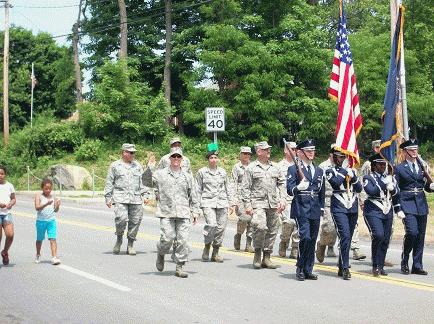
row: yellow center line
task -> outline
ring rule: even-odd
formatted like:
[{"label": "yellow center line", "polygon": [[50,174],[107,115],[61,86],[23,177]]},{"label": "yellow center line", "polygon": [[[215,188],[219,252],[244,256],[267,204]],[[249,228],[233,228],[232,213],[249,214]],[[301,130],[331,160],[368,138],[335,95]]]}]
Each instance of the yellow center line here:
[{"label": "yellow center line", "polygon": [[[368,273],[356,271],[351,271],[352,277],[359,278],[365,280],[371,281],[409,288],[434,292],[434,285],[426,283],[384,276],[379,277],[375,277]],[[55,220],[59,223],[100,231],[113,233],[114,231],[113,226],[104,226],[86,222],[68,220],[60,218]],[[246,258],[253,259],[252,254],[246,252],[236,251],[223,247],[219,249],[226,254],[245,257]],[[295,266],[297,261],[285,258],[271,257],[276,264]],[[337,273],[337,268],[333,266],[322,265],[320,264],[315,264],[315,269],[320,271],[332,273]],[[160,235],[153,235],[142,232],[138,232],[137,236],[146,240],[157,241],[160,239]],[[33,214],[24,212],[15,212],[14,215],[16,215],[28,218],[34,219],[37,217]],[[197,249],[203,249],[203,243],[195,242],[189,242],[190,246]]]}]

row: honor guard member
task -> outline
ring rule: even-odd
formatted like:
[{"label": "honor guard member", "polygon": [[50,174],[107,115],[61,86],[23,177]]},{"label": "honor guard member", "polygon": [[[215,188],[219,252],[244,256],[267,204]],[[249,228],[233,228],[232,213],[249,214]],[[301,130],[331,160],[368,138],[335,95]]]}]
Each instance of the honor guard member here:
[{"label": "honor guard member", "polygon": [[[294,197],[290,196],[285,192],[284,195],[286,202],[286,206],[285,210],[281,213],[281,217],[282,225],[280,238],[279,251],[279,257],[286,257],[286,251],[288,248],[291,239],[292,239],[290,257],[292,259],[296,259],[298,254],[299,236],[297,226],[295,220],[290,218],[291,203],[293,198]],[[296,142],[289,142],[284,148],[284,152],[285,156],[277,165],[285,177],[285,189],[286,187],[286,181],[288,169],[290,166],[294,164],[290,153],[288,150],[287,145],[289,145],[290,149],[293,150],[295,156]]]},{"label": "honor guard member", "polygon": [[[157,166],[157,169],[162,169],[168,167],[170,164],[170,151],[169,153],[163,156],[160,160]],[[191,164],[189,158],[184,155],[183,155],[181,167],[185,171],[192,173],[191,166]],[[182,145],[180,137],[174,137],[169,142],[171,151],[174,148],[178,148],[182,149]]]},{"label": "honor guard member", "polygon": [[[252,215],[252,223],[253,241],[255,252],[253,263],[253,267],[256,269],[264,268],[275,269],[276,265],[272,263],[270,258],[279,227],[279,214],[285,209],[284,190],[285,180],[283,175],[274,163],[270,161],[271,146],[265,141],[256,144],[257,160],[253,162],[247,167],[243,179],[241,192],[242,200],[245,206],[245,210],[248,215]],[[261,264],[262,251],[263,256]]]},{"label": "honor guard member", "polygon": [[[333,192],[332,188],[328,181],[325,181],[325,198],[324,215],[321,220],[321,223],[319,233],[319,241],[317,242],[316,253],[316,258],[321,264],[324,260],[326,249],[327,247],[327,257],[336,257],[334,250],[334,246],[336,242],[337,238],[337,234],[334,222],[333,221],[330,210],[331,203],[331,199]],[[334,162],[333,151],[335,144],[332,144],[330,153],[328,159],[319,164],[319,167],[323,169],[324,171],[334,166]]]},{"label": "honor guard member", "polygon": [[142,177],[143,169],[140,163],[134,160],[136,149],[134,144],[123,143],[122,148],[122,158],[112,163],[108,171],[105,186],[104,193],[106,204],[109,208],[114,207],[117,240],[113,250],[113,254],[119,254],[122,243],[123,235],[128,222],[128,228],[127,235],[128,239],[127,254],[132,255],[136,255],[133,245],[136,238],[143,215],[143,203],[146,192],[146,188],[142,182]]},{"label": "honor guard member", "polygon": [[320,223],[320,217],[324,214],[325,196],[324,174],[323,169],[314,166],[312,162],[315,156],[315,142],[311,139],[307,139],[297,145],[297,156],[302,160],[300,164],[291,166],[288,170],[287,181],[287,193],[294,197],[291,206],[291,218],[296,220],[300,236],[299,251],[297,262],[296,277],[298,281],[311,280],[318,280],[317,275],[312,273],[315,256],[315,246],[318,234]]},{"label": "honor guard member", "polygon": [[362,185],[357,176],[356,172],[352,168],[343,166],[347,156],[339,151],[333,148],[331,152],[333,159],[333,166],[326,169],[326,177],[332,189],[332,194],[330,204],[330,210],[334,223],[336,227],[339,239],[339,247],[338,276],[342,276],[345,281],[351,279],[349,257],[352,236],[358,220],[358,199],[357,194],[362,191]]},{"label": "honor guard member", "polygon": [[206,157],[208,161],[208,166],[199,169],[196,176],[198,196],[206,223],[203,230],[204,238],[204,247],[202,257],[203,262],[209,260],[210,247],[212,243],[213,249],[211,259],[212,262],[222,263],[224,258],[219,255],[219,249],[222,244],[227,223],[228,211],[229,206],[231,210],[235,209],[234,197],[231,184],[225,170],[218,166],[218,152],[214,150],[207,152]]},{"label": "honor guard member", "polygon": [[363,187],[367,195],[363,210],[364,218],[371,235],[372,242],[371,246],[372,258],[372,272],[374,276],[387,275],[383,267],[391,235],[393,216],[393,210],[400,219],[406,217],[400,208],[399,201],[399,190],[394,179],[391,175],[387,175],[386,170],[386,161],[378,152],[369,158],[372,170],[370,174],[363,177]]},{"label": "honor guard member", "polygon": [[434,184],[427,179],[431,178],[426,174],[427,168],[418,156],[418,142],[414,139],[403,142],[400,146],[404,153],[405,160],[395,168],[395,176],[400,192],[400,200],[401,208],[405,215],[403,222],[405,226],[405,233],[401,258],[401,272],[408,275],[410,271],[408,264],[411,251],[413,259],[411,272],[412,274],[427,275],[428,273],[423,268],[423,252],[427,221],[427,216],[429,211],[426,197],[424,191],[430,192],[434,192]]},{"label": "honor guard member", "polygon": [[237,206],[236,211],[238,217],[237,226],[237,231],[234,237],[234,250],[240,250],[241,240],[242,235],[246,230],[246,241],[245,252],[253,253],[254,251],[252,244],[251,215],[246,214],[244,206],[241,199],[241,186],[243,177],[245,173],[245,170],[250,163],[252,152],[250,147],[242,146],[240,149],[239,160],[234,166],[232,170],[232,178]]},{"label": "honor guard member", "polygon": [[187,261],[189,252],[188,245],[190,225],[191,223],[190,218],[193,217],[193,224],[195,224],[199,213],[199,203],[195,186],[193,179],[190,173],[182,169],[182,149],[174,147],[169,154],[170,164],[167,168],[156,170],[154,173],[150,165],[145,172],[144,177],[148,178],[152,177],[152,185],[155,190],[156,199],[158,203],[157,208],[156,216],[160,218],[160,239],[157,245],[157,255],[156,267],[158,271],[164,271],[164,256],[169,253],[175,239],[177,246],[173,246],[176,265],[176,270],[175,275],[181,278],[185,278],[189,275],[182,269]]}]

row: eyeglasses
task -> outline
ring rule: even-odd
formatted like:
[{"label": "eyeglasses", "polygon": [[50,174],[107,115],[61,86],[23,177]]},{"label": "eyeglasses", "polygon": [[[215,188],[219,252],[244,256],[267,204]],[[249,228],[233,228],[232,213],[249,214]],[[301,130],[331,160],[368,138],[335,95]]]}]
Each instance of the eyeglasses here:
[{"label": "eyeglasses", "polygon": [[170,156],[171,158],[175,158],[180,159],[183,157],[180,155],[175,154],[175,155]]},{"label": "eyeglasses", "polygon": [[135,152],[133,151],[124,151],[130,154],[135,154]]}]

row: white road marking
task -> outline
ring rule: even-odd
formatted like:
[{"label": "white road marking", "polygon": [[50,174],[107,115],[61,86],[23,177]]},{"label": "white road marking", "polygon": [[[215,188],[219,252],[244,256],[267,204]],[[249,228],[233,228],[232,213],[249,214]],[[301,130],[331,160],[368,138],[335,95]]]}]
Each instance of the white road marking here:
[{"label": "white road marking", "polygon": [[56,267],[58,268],[69,272],[100,283],[110,287],[124,292],[128,292],[131,291],[131,288],[121,285],[111,281],[94,275],[80,270],[63,264],[60,265]]}]

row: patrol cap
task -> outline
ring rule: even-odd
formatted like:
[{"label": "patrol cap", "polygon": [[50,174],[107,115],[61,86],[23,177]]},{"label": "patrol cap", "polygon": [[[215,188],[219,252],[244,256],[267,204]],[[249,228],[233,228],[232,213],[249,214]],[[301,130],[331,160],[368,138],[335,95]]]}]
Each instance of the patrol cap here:
[{"label": "patrol cap", "polygon": [[180,155],[181,157],[183,156],[182,151],[182,149],[178,147],[175,147],[171,149],[169,155],[169,157],[172,157],[174,155]]},{"label": "patrol cap", "polygon": [[299,150],[315,150],[315,141],[312,139],[306,139],[298,144],[296,148]]},{"label": "patrol cap", "polygon": [[372,148],[376,148],[381,146],[381,140],[373,140],[371,144]]},{"label": "patrol cap", "polygon": [[218,151],[214,151],[215,150],[211,151],[208,151],[206,155],[206,159],[208,159],[213,155],[219,156],[218,155]]},{"label": "patrol cap", "polygon": [[240,149],[240,153],[245,153],[252,154],[252,151],[250,147],[246,146],[242,146]]},{"label": "patrol cap", "polygon": [[298,145],[294,142],[291,141],[287,142],[287,144],[291,149],[295,149],[297,146]]},{"label": "patrol cap", "polygon": [[418,147],[418,143],[417,139],[410,139],[401,143],[399,147],[402,149],[417,149]]},{"label": "patrol cap", "polygon": [[171,146],[176,143],[181,143],[181,141],[180,137],[174,137],[170,140],[169,144],[170,142],[170,146]]},{"label": "patrol cap", "polygon": [[269,145],[267,141],[260,141],[262,142],[258,142],[255,146],[256,149],[260,149],[264,150],[273,147]]},{"label": "patrol cap", "polygon": [[123,143],[125,144],[122,144],[122,151],[135,152],[137,151],[134,144],[127,143]]},{"label": "patrol cap", "polygon": [[380,155],[382,154],[376,153],[374,154],[369,157],[369,161],[372,163],[386,163],[386,160]]}]

